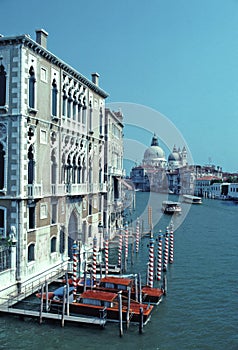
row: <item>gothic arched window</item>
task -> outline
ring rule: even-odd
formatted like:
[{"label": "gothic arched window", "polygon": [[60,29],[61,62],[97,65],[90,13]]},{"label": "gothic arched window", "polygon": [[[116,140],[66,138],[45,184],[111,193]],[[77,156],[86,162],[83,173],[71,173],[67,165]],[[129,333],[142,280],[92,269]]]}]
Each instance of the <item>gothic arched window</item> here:
[{"label": "gothic arched window", "polygon": [[0,68],[0,106],[5,106],[6,102],[6,73],[3,65],[1,65]]},{"label": "gothic arched window", "polygon": [[0,142],[0,189],[3,189],[4,187],[5,170],[5,152],[2,144]]},{"label": "gothic arched window", "polygon": [[29,76],[30,74],[29,81],[29,107],[34,109],[35,107],[35,83],[36,81],[34,69],[31,65],[31,67],[29,71]]},{"label": "gothic arched window", "polygon": [[57,97],[58,91],[56,81],[54,78],[52,85],[52,116],[57,116]]},{"label": "gothic arched window", "polygon": [[29,245],[28,248],[28,262],[34,261],[35,259],[35,244],[33,243]]},{"label": "gothic arched window", "polygon": [[28,153],[28,184],[33,184],[34,180],[34,165],[35,165],[33,149],[32,144],[29,148]]}]

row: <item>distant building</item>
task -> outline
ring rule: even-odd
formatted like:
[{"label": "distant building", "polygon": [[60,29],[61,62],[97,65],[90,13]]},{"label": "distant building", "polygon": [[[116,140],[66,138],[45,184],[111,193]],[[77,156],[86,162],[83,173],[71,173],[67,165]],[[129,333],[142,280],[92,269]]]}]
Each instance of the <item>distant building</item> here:
[{"label": "distant building", "polygon": [[125,174],[123,167],[123,116],[121,112],[116,112],[106,108],[105,113],[105,163],[104,167],[105,175],[105,181],[107,184],[107,193],[105,194],[104,211],[104,218],[103,218],[105,234],[107,232],[110,238],[114,236],[121,225],[122,227],[123,198],[123,185],[124,183],[123,178]]},{"label": "distant building", "polygon": [[210,187],[213,182],[221,182],[223,174],[221,167],[216,167],[213,165],[207,165],[203,166],[199,165],[189,165],[188,162],[187,151],[184,145],[182,150],[174,144],[173,151],[169,154],[167,162],[164,150],[159,146],[157,137],[155,134],[152,139],[151,146],[144,152],[144,156],[141,165],[132,168],[130,176],[137,190],[146,191],[165,192],[177,194],[195,194],[203,196],[211,196],[211,191]]},{"label": "distant building", "polygon": [[145,150],[143,159],[141,165],[132,168],[130,176],[137,190],[145,191],[166,192],[170,191],[175,193],[179,193],[181,187],[180,183],[180,179],[179,168],[186,166],[187,162],[187,153],[185,147],[181,151],[174,146],[173,151],[169,156],[167,162],[164,150],[160,147],[158,141],[158,137],[154,134],[153,138],[152,136],[151,146]]}]

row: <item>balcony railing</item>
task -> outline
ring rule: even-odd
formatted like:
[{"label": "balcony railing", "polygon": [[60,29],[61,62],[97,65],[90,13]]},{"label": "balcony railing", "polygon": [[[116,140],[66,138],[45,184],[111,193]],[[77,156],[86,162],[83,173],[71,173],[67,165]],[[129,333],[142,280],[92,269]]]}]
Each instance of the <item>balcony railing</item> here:
[{"label": "balcony railing", "polygon": [[98,191],[98,184],[97,184],[92,183],[88,184],[88,193],[97,193]]},{"label": "balcony railing", "polygon": [[29,184],[28,183],[27,188],[28,197],[37,198],[42,197],[42,184]]},{"label": "balcony railing", "polygon": [[74,195],[83,195],[88,193],[87,188],[87,184],[85,183],[81,184],[67,184],[66,186],[66,190],[67,194]]},{"label": "balcony railing", "polygon": [[100,183],[99,186],[99,192],[101,192],[106,193],[107,191],[107,184],[105,183]]},{"label": "balcony railing", "polygon": [[106,193],[107,191],[107,183],[102,183],[98,184],[92,183],[89,184],[85,183],[81,183],[79,184],[52,184],[51,187],[51,191],[52,195],[58,196],[71,195],[86,195],[90,193],[94,193],[101,192]]},{"label": "balcony railing", "polygon": [[64,184],[52,184],[51,187],[51,191],[52,195],[58,196],[62,196],[66,194],[66,185]]}]

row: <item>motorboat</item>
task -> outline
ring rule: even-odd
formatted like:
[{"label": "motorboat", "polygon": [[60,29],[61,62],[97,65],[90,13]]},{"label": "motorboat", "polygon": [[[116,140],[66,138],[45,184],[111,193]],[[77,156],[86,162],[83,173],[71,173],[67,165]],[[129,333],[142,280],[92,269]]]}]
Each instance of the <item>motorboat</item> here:
[{"label": "motorboat", "polygon": [[194,204],[202,204],[202,200],[201,197],[190,195],[183,195],[183,199],[185,203]]},{"label": "motorboat", "polygon": [[163,201],[162,204],[162,211],[166,214],[171,214],[169,215],[177,214],[181,214],[181,210],[182,211],[180,202],[170,201]]}]

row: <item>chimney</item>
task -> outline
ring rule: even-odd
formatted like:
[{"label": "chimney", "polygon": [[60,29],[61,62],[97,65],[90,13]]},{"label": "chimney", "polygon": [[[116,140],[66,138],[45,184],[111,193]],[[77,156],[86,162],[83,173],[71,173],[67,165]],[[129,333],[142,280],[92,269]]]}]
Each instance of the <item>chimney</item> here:
[{"label": "chimney", "polygon": [[92,78],[92,82],[97,86],[99,85],[99,74],[96,72],[91,74]]},{"label": "chimney", "polygon": [[36,33],[36,42],[40,45],[46,49],[47,47],[47,41],[48,33],[43,29],[39,29],[35,31]]}]

